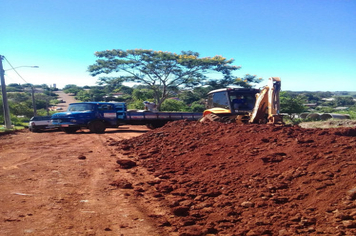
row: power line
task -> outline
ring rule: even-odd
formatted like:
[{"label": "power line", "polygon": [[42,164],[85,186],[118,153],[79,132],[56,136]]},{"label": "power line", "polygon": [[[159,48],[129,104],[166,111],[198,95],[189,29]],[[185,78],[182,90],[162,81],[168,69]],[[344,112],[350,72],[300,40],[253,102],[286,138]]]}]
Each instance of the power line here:
[{"label": "power line", "polygon": [[20,80],[17,79],[14,79],[14,78],[8,75],[5,75],[6,79],[6,81],[9,81],[9,79],[11,83],[16,83]]},{"label": "power line", "polygon": [[[37,114],[36,103],[34,94],[35,92],[34,86],[26,81],[17,71],[16,68],[20,68],[18,67],[13,67],[11,63],[9,62],[5,56],[3,56],[3,57],[10,66],[12,68],[8,70],[14,70],[19,77],[26,83],[30,85],[31,89],[32,105],[33,103],[34,116],[38,115]],[[19,66],[22,67],[29,67],[38,68],[38,66]]]},{"label": "power line", "polygon": [[26,83],[29,84],[17,71],[15,67],[12,66],[10,62],[9,62],[5,56],[3,56],[3,57],[10,66],[12,69],[13,70],[14,70],[19,77]]}]

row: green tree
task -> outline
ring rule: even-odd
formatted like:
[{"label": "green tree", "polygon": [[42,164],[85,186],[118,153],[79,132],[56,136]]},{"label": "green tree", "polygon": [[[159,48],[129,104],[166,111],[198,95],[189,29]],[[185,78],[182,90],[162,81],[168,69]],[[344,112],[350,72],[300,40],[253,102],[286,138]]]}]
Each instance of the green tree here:
[{"label": "green tree", "polygon": [[34,94],[36,106],[37,109],[47,109],[49,105],[49,101],[51,100],[50,96],[48,96],[43,93],[36,93]]},{"label": "green tree", "polygon": [[182,91],[179,95],[178,93],[178,98],[185,102],[187,104],[192,104],[194,102],[201,100],[203,97],[198,93],[193,90],[184,90],[186,91]]},{"label": "green tree", "polygon": [[91,96],[89,92],[90,91],[82,90],[80,91],[79,91],[75,97],[76,100],[84,102],[87,102],[92,100]]},{"label": "green tree", "polygon": [[89,91],[89,93],[92,99],[91,101],[105,101],[105,98],[103,98],[107,95],[104,87],[102,86],[93,86]]},{"label": "green tree", "polygon": [[173,99],[167,99],[162,103],[161,110],[164,111],[186,111],[188,110],[188,106],[182,101],[180,101]]},{"label": "green tree", "polygon": [[149,100],[154,97],[153,91],[145,88],[141,89],[138,88],[134,89],[132,93],[132,97],[134,100],[138,100],[142,101]]},{"label": "green tree", "polygon": [[216,79],[210,80],[204,84],[210,86],[210,90],[212,90],[229,87],[230,86],[236,86],[246,88],[250,88],[254,87],[254,84],[257,84],[261,82],[262,80],[262,78],[257,78],[257,76],[255,75],[246,74],[245,76],[241,78],[242,77],[233,78],[235,77],[229,77],[218,80]]},{"label": "green tree", "polygon": [[68,84],[70,85],[66,85],[63,89],[63,92],[68,93],[74,93],[72,94],[77,95],[78,92],[84,89],[81,88],[79,87],[78,86],[73,84]]},{"label": "green tree", "polygon": [[306,92],[302,94],[307,98],[307,102],[310,103],[318,103],[320,100],[320,96],[319,98],[315,92]]},{"label": "green tree", "polygon": [[30,108],[26,102],[17,103],[11,102],[9,103],[9,107],[11,115],[16,116],[22,116],[31,117],[34,115],[34,111],[31,106]]},{"label": "green tree", "polygon": [[332,107],[326,106],[318,106],[320,107],[316,107],[316,111],[322,113],[330,113],[334,112],[334,109]]},{"label": "green tree", "polygon": [[280,93],[280,105],[281,113],[287,113],[290,119],[292,120],[295,118],[295,114],[298,114],[306,110],[306,107],[302,104],[304,104],[304,101],[303,96],[299,95],[294,97],[289,93],[283,91],[281,92]]},{"label": "green tree", "polygon": [[335,97],[335,104],[338,106],[351,106],[355,104],[355,102],[351,96],[347,96],[341,97],[343,96],[337,96],[339,97]]},{"label": "green tree", "polygon": [[8,92],[22,92],[23,90],[23,89],[22,85],[14,83],[12,83],[6,86],[7,93]]},{"label": "green tree", "polygon": [[8,93],[7,96],[8,100],[12,101],[16,103],[24,102],[27,101],[31,100],[31,98],[30,94],[20,92],[17,92],[13,93]]},{"label": "green tree", "polygon": [[131,95],[134,89],[131,87],[122,85],[118,90],[115,91],[120,92],[122,92],[124,94]]},{"label": "green tree", "polygon": [[89,66],[88,71],[94,76],[104,73],[105,74],[116,72],[120,73],[120,79],[146,85],[154,92],[154,98],[156,103],[159,108],[166,99],[172,96],[178,87],[192,87],[203,83],[207,78],[206,74],[213,72],[218,72],[222,74],[224,78],[228,80],[232,78],[232,72],[241,67],[230,65],[233,63],[233,59],[228,60],[221,56],[199,58],[199,53],[190,51],[183,51],[179,54],[167,52],[139,49],[123,51],[119,49],[117,50],[108,50],[94,53],[98,58],[95,64]]},{"label": "green tree", "polygon": [[189,111],[192,112],[202,112],[206,109],[205,105],[201,103],[196,101],[197,102],[193,102],[189,108]]},{"label": "green tree", "polygon": [[105,90],[107,94],[114,92],[116,90],[120,89],[120,88],[122,85],[123,80],[122,78],[110,77],[100,77],[98,81],[97,82],[98,85],[103,86],[104,86]]},{"label": "green tree", "polygon": [[207,98],[207,93],[211,91],[212,90],[210,86],[206,86],[208,87],[199,87],[195,88],[192,90],[185,90],[178,94],[178,98],[182,100],[186,105],[187,103],[189,107],[188,111],[193,112],[201,112],[205,110],[205,102]]}]

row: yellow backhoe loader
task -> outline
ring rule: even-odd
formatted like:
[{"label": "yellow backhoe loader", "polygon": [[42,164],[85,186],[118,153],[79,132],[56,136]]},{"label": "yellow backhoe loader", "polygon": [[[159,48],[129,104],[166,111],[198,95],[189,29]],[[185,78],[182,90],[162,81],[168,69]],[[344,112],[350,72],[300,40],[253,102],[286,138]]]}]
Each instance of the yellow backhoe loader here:
[{"label": "yellow backhoe loader", "polygon": [[203,118],[199,121],[203,122],[207,120],[223,122],[229,123],[233,122],[242,123],[258,123],[279,124],[283,124],[282,117],[280,114],[280,107],[279,94],[281,87],[281,81],[279,77],[270,77],[267,85],[260,90],[259,89],[239,88],[229,88],[214,90],[208,93],[208,97],[206,103],[206,109],[203,113]]}]

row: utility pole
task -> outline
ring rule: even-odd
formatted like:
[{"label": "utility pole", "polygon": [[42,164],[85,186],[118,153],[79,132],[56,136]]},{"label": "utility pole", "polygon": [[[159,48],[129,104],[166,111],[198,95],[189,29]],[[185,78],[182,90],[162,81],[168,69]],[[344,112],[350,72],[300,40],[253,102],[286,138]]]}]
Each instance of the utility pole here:
[{"label": "utility pole", "polygon": [[34,97],[35,90],[32,84],[31,85],[31,90],[32,104],[33,106],[34,116],[37,116],[37,111],[36,106],[35,95]]},{"label": "utility pole", "polygon": [[0,75],[2,92],[3,108],[4,112],[4,116],[5,128],[7,129],[11,129],[12,127],[11,123],[10,114],[8,103],[6,88],[4,76],[5,70],[4,72],[2,61],[4,56],[0,55]]}]

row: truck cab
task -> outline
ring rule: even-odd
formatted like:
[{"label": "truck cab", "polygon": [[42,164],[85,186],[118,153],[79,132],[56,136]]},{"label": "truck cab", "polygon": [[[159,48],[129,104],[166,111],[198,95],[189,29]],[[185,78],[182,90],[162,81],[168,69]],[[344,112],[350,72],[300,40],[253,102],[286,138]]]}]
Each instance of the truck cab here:
[{"label": "truck cab", "polygon": [[114,128],[118,127],[119,123],[118,124],[119,119],[124,119],[126,110],[126,103],[117,103],[95,102],[84,102],[82,103],[74,103],[70,104],[66,112],[62,112],[52,115],[52,124],[60,128],[67,133],[73,133],[82,127],[87,128],[94,133],[103,133],[106,128]]}]

